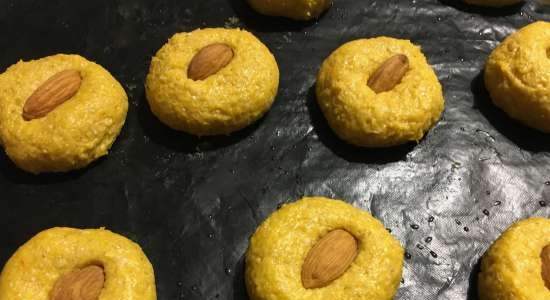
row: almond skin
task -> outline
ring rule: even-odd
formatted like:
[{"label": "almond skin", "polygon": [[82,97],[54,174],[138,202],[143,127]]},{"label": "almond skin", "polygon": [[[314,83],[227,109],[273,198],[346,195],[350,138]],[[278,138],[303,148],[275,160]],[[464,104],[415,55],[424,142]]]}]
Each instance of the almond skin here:
[{"label": "almond skin", "polygon": [[402,79],[409,69],[409,62],[408,57],[402,54],[398,54],[391,57],[384,62],[370,77],[367,84],[375,93],[379,93],[388,91],[394,88],[398,84],[400,83]]},{"label": "almond skin", "polygon": [[234,53],[232,48],[226,44],[220,43],[214,43],[203,48],[194,56],[189,65],[187,74],[188,78],[196,81],[199,80],[204,80],[218,72],[230,63],[234,56]]},{"label": "almond skin", "polygon": [[104,271],[102,267],[94,265],[91,265],[62,276],[57,280],[51,294],[50,300],[97,300],[99,297],[104,286],[105,278]]},{"label": "almond skin", "polygon": [[54,75],[47,80],[33,92],[33,93],[26,101],[23,108],[22,116],[24,120],[28,121],[44,117],[60,105],[74,96],[78,91],[80,87],[82,79],[80,73],[75,70],[64,70]]},{"label": "almond skin", "polygon": [[358,245],[357,241],[353,235],[346,231],[341,229],[337,229],[330,232],[322,238],[312,247],[303,263],[301,275],[302,285],[307,289],[311,289],[325,287],[344,274],[355,259],[358,253]]},{"label": "almond skin", "polygon": [[546,288],[550,290],[550,245],[548,245],[542,249],[540,256],[542,269],[541,267],[541,275],[546,287]]}]

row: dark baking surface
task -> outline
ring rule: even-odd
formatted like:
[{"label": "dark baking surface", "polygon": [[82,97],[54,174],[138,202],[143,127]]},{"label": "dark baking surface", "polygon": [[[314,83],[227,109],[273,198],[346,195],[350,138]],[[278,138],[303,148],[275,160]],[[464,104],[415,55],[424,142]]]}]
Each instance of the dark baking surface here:
[{"label": "dark baking surface", "polygon": [[[550,20],[550,13],[536,1],[506,9],[476,9],[451,0],[413,0],[403,1],[339,0],[319,21],[303,23],[257,15],[241,0],[128,0],[60,1],[0,0],[0,66],[3,70],[20,59],[27,60],[57,53],[78,53],[105,66],[123,85],[131,99],[127,121],[109,156],[78,172],[34,176],[18,170],[2,152],[0,159],[0,264],[4,264],[15,249],[41,230],[55,226],[90,227],[104,226],[139,242],[155,267],[158,299],[247,299],[243,278],[243,259],[251,233],[282,202],[294,201],[303,195],[320,195],[344,199],[380,218],[407,250],[402,284],[395,299],[474,299],[478,260],[497,235],[518,218],[550,214],[550,138],[516,123],[490,104],[481,73],[487,55],[506,35],[535,20]],[[228,137],[197,138],[170,130],[153,117],[145,100],[143,84],[151,56],[176,32],[220,26],[245,28],[258,36],[274,53],[281,69],[280,91],[271,112],[253,126]],[[314,91],[315,77],[322,60],[345,41],[382,35],[406,38],[420,45],[438,74],[445,91],[446,109],[442,119],[420,143],[382,150],[366,150],[346,145],[333,135],[316,105]]]}]

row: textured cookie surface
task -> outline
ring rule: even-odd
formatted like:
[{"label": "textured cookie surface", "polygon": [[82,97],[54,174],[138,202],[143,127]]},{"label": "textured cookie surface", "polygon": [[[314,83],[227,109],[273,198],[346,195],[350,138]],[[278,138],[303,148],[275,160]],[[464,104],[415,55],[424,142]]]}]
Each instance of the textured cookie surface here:
[{"label": "textured cookie surface", "polygon": [[318,17],[324,11],[330,7],[332,3],[332,0],[279,0],[275,1],[271,0],[248,0],[248,1],[252,8],[262,14],[272,16],[279,16],[286,17],[297,20],[309,20]]},{"label": "textured cookie surface", "polygon": [[28,299],[39,300],[49,300],[51,292],[56,282],[60,277],[77,269],[91,264],[102,265],[105,275],[105,283],[98,300],[156,300],[156,289],[153,269],[149,261],[139,246],[126,238],[104,229],[91,229],[83,230],[68,228],[52,228],[38,234],[18,249],[14,255],[7,262],[0,276],[0,300]]},{"label": "textured cookie surface", "polygon": [[[444,108],[444,103],[441,86],[436,76],[419,47],[412,44],[408,41],[385,37],[356,40],[343,45],[330,55],[324,62],[319,72],[316,87],[317,100],[330,126],[339,137],[352,144],[367,147],[378,147],[391,146],[420,140],[426,131],[437,122]],[[370,76],[388,59],[397,54],[405,54],[409,61],[409,69],[399,84],[387,92],[375,93],[367,84]]]},{"label": "textured cookie surface", "polygon": [[[187,33],[176,34],[160,49],[152,60],[149,73],[146,80],[146,93],[152,112],[163,122],[174,129],[201,136],[206,135],[228,134],[248,126],[266,113],[275,99],[279,82],[279,71],[275,59],[266,46],[250,33],[239,29],[220,29],[202,29]],[[227,66],[204,80],[193,80],[188,77],[187,72],[190,63],[198,52],[205,47],[215,43],[226,44],[232,48],[234,56]]]},{"label": "textured cookie surface", "polygon": [[541,275],[541,260],[540,256],[543,248],[550,244],[550,219],[544,218],[531,218],[516,223],[506,230],[490,248],[482,259],[481,272],[479,276],[478,291],[481,300],[550,300],[550,290],[546,288]]},{"label": "textured cookie surface", "polygon": [[[260,226],[252,237],[246,257],[246,268],[245,277],[249,295],[252,300],[315,300],[341,299],[388,300],[393,298],[401,279],[404,251],[397,240],[390,235],[382,224],[367,212],[358,209],[342,201],[318,197],[303,199],[291,204],[286,205],[274,213]],[[345,273],[326,287],[311,289],[304,288],[301,279],[301,271],[302,265],[309,251],[319,239],[335,229],[344,229],[353,235],[358,241],[359,249],[356,259]]]},{"label": "textured cookie surface", "polygon": [[[127,95],[121,85],[104,68],[77,55],[55,55],[36,60],[25,62],[21,61],[10,67],[0,77],[0,138],[7,154],[20,168],[33,173],[67,171],[84,167],[101,156],[106,155],[124,124],[128,107]],[[22,116],[24,105],[33,92],[52,76],[64,70],[75,70],[79,72],[82,79],[79,90],[73,97],[50,112],[44,117],[27,121]]]},{"label": "textured cookie surface", "polygon": [[544,132],[550,133],[550,22],[540,21],[524,27],[504,40],[490,55],[486,65],[484,77],[486,86],[495,105],[499,107],[511,117],[527,125]]}]

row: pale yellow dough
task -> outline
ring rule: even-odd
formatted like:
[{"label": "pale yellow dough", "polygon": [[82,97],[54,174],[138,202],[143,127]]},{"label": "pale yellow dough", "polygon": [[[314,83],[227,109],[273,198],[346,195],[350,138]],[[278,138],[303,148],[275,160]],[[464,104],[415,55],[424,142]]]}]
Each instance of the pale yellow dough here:
[{"label": "pale yellow dough", "polygon": [[[324,61],[318,75],[316,88],[317,100],[330,126],[339,137],[351,144],[367,147],[383,147],[397,145],[420,140],[426,131],[438,121],[444,108],[444,101],[441,86],[435,73],[428,63],[420,48],[409,41],[385,37],[380,37],[353,41],[343,45],[335,51]],[[391,90],[376,94],[367,84],[369,78],[380,66],[386,60],[396,54],[403,54],[408,56],[410,67],[400,83]]]},{"label": "pale yellow dough", "polygon": [[332,0],[247,0],[253,9],[262,14],[272,16],[279,16],[286,17],[297,20],[310,20],[318,17],[332,5]]},{"label": "pale yellow dough", "polygon": [[14,255],[7,262],[0,276],[0,300],[49,300],[51,291],[56,281],[63,275],[91,264],[98,264],[103,266],[105,274],[105,285],[98,300],[156,300],[156,294],[155,281],[153,269],[149,261],[138,245],[124,237],[103,229],[91,229],[83,230],[68,228],[52,228],[38,234],[18,249]]},{"label": "pale yellow dough", "polygon": [[490,55],[486,65],[484,77],[486,86],[495,105],[499,107],[511,117],[529,126],[550,134],[550,22],[539,21],[524,27],[504,40]]},{"label": "pale yellow dough", "polygon": [[[128,105],[127,96],[121,85],[104,68],[77,55],[66,55],[60,54],[26,62],[21,61],[10,67],[0,76],[0,138],[7,154],[17,166],[32,173],[51,172],[59,172],[82,168],[107,153],[120,131],[125,121]],[[30,95],[49,78],[59,72],[68,69],[79,70],[82,78],[81,86],[77,94],[42,118],[26,121],[22,117],[23,106]]]},{"label": "pale yellow dough", "polygon": [[[402,272],[404,251],[398,241],[389,234],[381,222],[372,217],[369,213],[356,208],[342,201],[318,197],[308,197],[291,204],[286,205],[271,215],[257,230],[252,237],[246,256],[246,267],[245,276],[247,288],[251,300],[326,300],[343,299],[366,300],[387,300],[392,299],[400,283]],[[340,277],[326,287],[314,289],[304,289],[301,280],[301,269],[303,262],[309,251],[318,240],[329,232],[336,229],[343,229],[355,236],[359,243],[358,256],[347,271]]]},{"label": "pale yellow dough", "polygon": [[[201,29],[188,33],[177,33],[160,49],[152,60],[149,73],[146,80],[146,93],[152,112],[163,122],[172,128],[200,136],[209,135],[228,134],[246,127],[264,115],[272,105],[278,89],[279,79],[279,70],[274,57],[266,46],[250,33],[244,30],[217,28],[213,29]],[[214,43],[225,43],[233,49],[234,57],[228,65],[215,74],[204,80],[195,81],[187,77],[188,66],[195,55],[204,47]]]},{"label": "pale yellow dough", "polygon": [[500,7],[507,6],[523,2],[525,0],[464,0],[466,3],[481,6]]},{"label": "pale yellow dough", "polygon": [[506,230],[490,248],[482,259],[481,271],[479,275],[478,292],[481,300],[550,300],[550,291],[546,287],[541,275],[541,262],[540,255],[543,248],[550,244],[550,219],[535,217],[518,222]]}]

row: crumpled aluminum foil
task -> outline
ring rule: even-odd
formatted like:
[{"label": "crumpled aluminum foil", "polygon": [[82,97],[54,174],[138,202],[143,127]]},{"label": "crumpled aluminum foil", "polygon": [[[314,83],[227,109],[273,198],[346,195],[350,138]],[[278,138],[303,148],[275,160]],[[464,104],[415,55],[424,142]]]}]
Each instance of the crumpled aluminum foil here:
[{"label": "crumpled aluminum foil", "polygon": [[[105,66],[126,88],[131,104],[126,124],[110,155],[84,170],[63,174],[33,176],[17,170],[5,155],[0,155],[0,263],[4,263],[19,246],[40,230],[55,226],[92,227],[104,226],[129,237],[141,245],[156,269],[158,299],[247,299],[243,277],[244,259],[249,237],[258,225],[281,204],[309,194],[344,199],[378,217],[407,250],[403,279],[395,299],[476,299],[476,279],[480,257],[505,228],[520,218],[549,215],[550,179],[550,141],[546,135],[518,124],[492,105],[484,87],[482,72],[488,53],[509,34],[535,20],[550,20],[550,14],[544,0],[502,9],[471,7],[457,0],[336,0],[334,6],[317,21],[303,23],[261,16],[250,10],[243,0],[144,0],[58,1],[4,0],[0,12],[0,31],[2,35],[0,65],[4,69],[20,59],[32,59],[59,52],[78,53]],[[150,114],[142,86],[151,57],[174,32],[219,26],[244,28],[256,34],[274,52],[281,70],[280,92],[271,111],[256,124],[231,136],[198,138],[172,131]],[[345,144],[332,133],[317,105],[314,92],[315,78],[320,64],[336,48],[348,41],[383,35],[409,39],[421,46],[444,87],[446,109],[440,122],[417,144],[378,150],[362,149]]]}]

